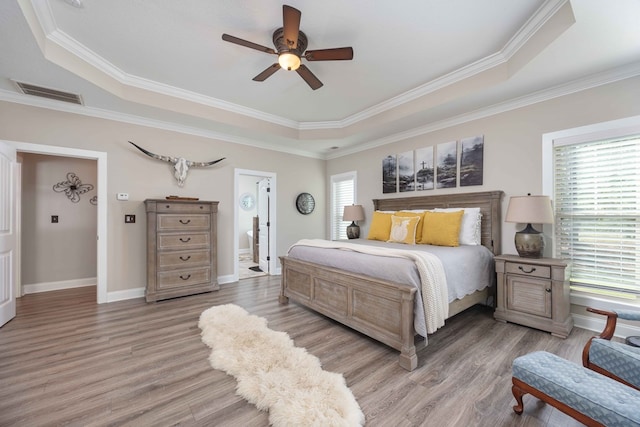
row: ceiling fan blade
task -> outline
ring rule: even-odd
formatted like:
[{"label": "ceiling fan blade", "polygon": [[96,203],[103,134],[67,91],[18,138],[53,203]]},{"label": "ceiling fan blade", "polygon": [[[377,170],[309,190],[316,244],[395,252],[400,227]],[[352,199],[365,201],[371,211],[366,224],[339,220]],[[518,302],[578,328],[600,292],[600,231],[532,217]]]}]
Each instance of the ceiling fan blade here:
[{"label": "ceiling fan blade", "polygon": [[301,18],[301,12],[293,7],[287,5],[283,5],[283,30],[284,40],[289,50],[292,50],[297,48],[298,39],[300,22]]},{"label": "ceiling fan blade", "polygon": [[314,91],[315,90],[323,86],[323,84],[303,63],[296,71]]},{"label": "ceiling fan blade", "polygon": [[269,67],[252,79],[252,80],[257,81],[263,81],[265,80],[281,68],[279,64],[275,63]]},{"label": "ceiling fan blade", "polygon": [[226,34],[222,34],[222,40],[242,46],[250,48],[271,54],[277,54],[274,49],[267,47],[248,41]]},{"label": "ceiling fan blade", "polygon": [[308,61],[318,61],[341,60],[349,60],[353,59],[353,51],[352,47],[343,47],[341,48],[326,49],[316,50],[311,50],[306,52],[304,56]]}]

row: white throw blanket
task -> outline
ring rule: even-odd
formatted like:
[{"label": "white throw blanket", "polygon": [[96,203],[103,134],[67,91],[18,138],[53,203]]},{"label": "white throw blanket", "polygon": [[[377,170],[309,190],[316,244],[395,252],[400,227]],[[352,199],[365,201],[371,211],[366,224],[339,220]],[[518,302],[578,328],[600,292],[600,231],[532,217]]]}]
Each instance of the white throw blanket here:
[{"label": "white throw blanket", "polygon": [[421,281],[421,296],[423,303],[427,333],[432,333],[443,326],[448,315],[448,294],[444,269],[440,259],[431,253],[391,248],[384,248],[350,243],[346,242],[317,239],[302,239],[291,247],[298,245],[346,250],[381,256],[406,258],[414,262],[418,270]]}]

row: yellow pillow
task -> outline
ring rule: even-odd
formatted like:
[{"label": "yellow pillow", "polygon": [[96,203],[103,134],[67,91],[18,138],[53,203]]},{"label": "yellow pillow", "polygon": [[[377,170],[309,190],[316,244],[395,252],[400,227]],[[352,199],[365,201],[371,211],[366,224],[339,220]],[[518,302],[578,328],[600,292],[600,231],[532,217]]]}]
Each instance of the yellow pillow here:
[{"label": "yellow pillow", "polygon": [[415,244],[416,229],[420,219],[420,216],[399,216],[393,215],[391,218],[391,229],[388,242],[411,244]]},{"label": "yellow pillow", "polygon": [[425,212],[424,217],[422,239],[419,243],[442,246],[459,246],[459,234],[461,222],[464,211],[462,210],[455,212]]},{"label": "yellow pillow", "polygon": [[422,237],[423,220],[424,216],[424,212],[399,211],[394,214],[396,216],[407,217],[411,217],[418,216],[419,220],[416,229],[415,242],[418,243],[421,241]]},{"label": "yellow pillow", "polygon": [[394,213],[386,213],[375,211],[373,215],[367,238],[367,239],[371,240],[375,240],[388,241],[391,229],[391,217]]}]

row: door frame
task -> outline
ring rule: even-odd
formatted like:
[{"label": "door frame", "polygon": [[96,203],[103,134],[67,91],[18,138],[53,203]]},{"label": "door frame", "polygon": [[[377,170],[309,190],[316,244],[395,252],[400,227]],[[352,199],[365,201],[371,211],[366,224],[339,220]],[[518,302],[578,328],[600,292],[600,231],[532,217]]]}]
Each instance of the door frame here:
[{"label": "door frame", "polygon": [[239,225],[238,221],[240,196],[239,191],[239,176],[250,176],[258,178],[270,178],[271,184],[269,195],[270,200],[269,213],[270,226],[269,239],[269,275],[279,274],[280,270],[277,257],[276,230],[276,203],[277,199],[276,192],[276,174],[272,172],[259,171],[235,168],[234,171],[234,210],[234,250],[233,254],[234,258],[234,270],[232,282],[239,281],[239,266],[238,262],[239,254]]},{"label": "door frame", "polygon": [[[18,153],[28,153],[87,159],[97,161],[97,196],[98,200],[97,209],[97,269],[96,276],[97,304],[108,303],[107,283],[107,153],[103,152],[72,148],[11,141],[4,141],[14,146]],[[22,285],[18,280],[16,284],[18,289],[16,295],[22,295]],[[18,271],[20,268],[20,259],[18,256]],[[21,176],[19,187],[21,192]],[[18,235],[19,242],[22,235]],[[19,232],[20,228],[18,225],[17,229]],[[20,217],[16,219],[20,222]]]}]

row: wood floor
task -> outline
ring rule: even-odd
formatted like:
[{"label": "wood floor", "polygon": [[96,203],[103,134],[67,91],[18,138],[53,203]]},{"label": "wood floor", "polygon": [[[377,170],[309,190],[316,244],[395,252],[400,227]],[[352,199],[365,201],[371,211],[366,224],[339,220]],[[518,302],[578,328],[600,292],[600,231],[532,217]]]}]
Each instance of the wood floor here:
[{"label": "wood floor", "polygon": [[593,333],[575,328],[567,340],[556,338],[547,333],[516,325],[496,322],[488,308],[474,307],[448,320],[446,326],[430,337],[428,346],[419,353],[419,367],[409,373],[397,365],[398,352],[365,337],[292,302],[285,306],[278,305],[279,277],[266,276],[224,285],[216,292],[148,304],[141,299],[97,305],[94,288],[86,288],[27,295],[18,300],[17,317],[0,329],[0,426],[40,426],[59,425],[82,426],[124,425],[139,426],[191,425],[200,426],[268,426],[268,416],[234,394],[234,378],[211,368],[208,362],[209,349],[201,342],[197,325],[199,314],[212,305],[233,303],[267,319],[270,328],[288,332],[295,343],[318,357],[326,370],[342,373],[365,414],[368,426],[580,426],[577,422],[530,396],[525,396],[525,413],[518,417],[511,409],[515,402],[511,394],[511,362],[515,357],[536,350],[547,350],[579,364],[582,346]]}]

